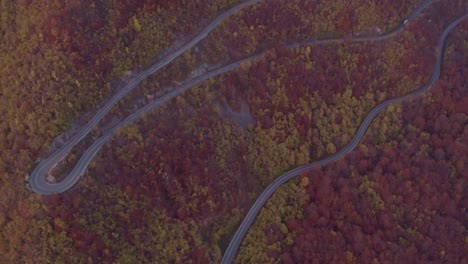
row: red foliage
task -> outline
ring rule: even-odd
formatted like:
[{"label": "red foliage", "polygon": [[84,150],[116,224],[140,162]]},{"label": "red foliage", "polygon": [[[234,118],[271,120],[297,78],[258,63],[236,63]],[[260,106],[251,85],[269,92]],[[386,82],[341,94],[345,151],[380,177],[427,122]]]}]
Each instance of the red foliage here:
[{"label": "red foliage", "polygon": [[[436,86],[431,97],[425,101],[412,102],[404,107],[404,127],[409,124],[418,129],[416,134],[412,129],[403,130],[405,140],[396,145],[396,139],[390,138],[393,143],[377,147],[367,144],[368,153],[364,154],[358,150],[352,153],[344,160],[348,162],[347,167],[355,167],[354,171],[356,175],[366,175],[375,185],[371,188],[378,196],[366,196],[360,192],[359,182],[348,178],[350,173],[342,174],[342,164],[332,164],[324,171],[310,172],[310,185],[307,190],[315,206],[305,208],[305,217],[300,223],[289,221],[287,228],[298,233],[294,245],[282,252],[283,261],[306,262],[344,262],[340,252],[351,252],[358,262],[366,263],[372,260],[396,262],[402,260],[414,263],[434,261],[444,261],[457,263],[462,261],[464,246],[464,215],[462,209],[467,199],[463,192],[465,170],[463,159],[468,153],[463,137],[465,130],[466,116],[459,113],[454,105],[461,105],[466,99],[466,91],[462,91],[463,84],[458,81],[464,76],[459,72],[446,77]],[[383,200],[384,208],[377,212],[371,210],[369,201],[379,199]],[[462,44],[459,40],[454,44],[456,50],[461,48]],[[425,132],[429,137],[421,136],[421,132]],[[314,243],[319,236],[321,243]],[[455,50],[450,56],[458,56]],[[462,67],[463,62],[459,62],[457,67]],[[420,146],[429,146],[426,150]]]}]

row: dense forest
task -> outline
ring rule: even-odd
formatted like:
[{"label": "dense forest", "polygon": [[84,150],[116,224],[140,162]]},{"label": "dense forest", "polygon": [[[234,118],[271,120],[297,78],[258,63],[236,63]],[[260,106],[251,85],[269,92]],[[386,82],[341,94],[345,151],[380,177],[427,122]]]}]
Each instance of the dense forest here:
[{"label": "dense forest", "polygon": [[[237,227],[256,197],[273,179],[288,170],[335,153],[348,142],[369,110],[383,100],[407,94],[428,82],[435,60],[435,48],[440,33],[446,25],[468,10],[468,4],[463,1],[435,1],[399,35],[379,42],[308,45],[288,50],[287,44],[304,42],[314,35],[325,38],[380,35],[398,26],[421,1],[288,1],[284,0],[262,1],[231,16],[198,44],[127,95],[68,158],[66,166],[71,166],[82,151],[108,127],[158,96],[201,72],[262,52],[264,56],[235,70],[209,80],[145,115],[138,121],[124,128],[102,149],[78,184],[64,194],[41,196],[28,192],[24,179],[38,158],[47,157],[59,135],[71,134],[95,113],[96,109],[138,72],[187,41],[218,15],[240,1],[129,1],[0,1],[0,115],[0,253],[0,263],[143,263],[148,262],[203,263],[218,262]],[[427,96],[390,108],[373,122],[360,146],[344,159],[285,184],[270,199],[245,238],[236,261],[240,263],[276,263],[329,262],[340,263],[397,262],[403,259],[412,262],[443,261],[451,263],[462,262],[466,245],[466,171],[467,141],[466,40],[468,25],[465,21],[453,31],[447,41],[441,78]]]},{"label": "dense forest", "polygon": [[245,240],[238,259],[242,263],[254,263],[276,261],[287,263],[391,263],[403,260],[413,263],[441,262],[450,263],[462,263],[466,244],[466,174],[465,160],[468,153],[466,133],[467,129],[467,100],[468,96],[464,79],[468,70],[461,55],[465,49],[468,26],[466,22],[449,39],[449,44],[445,53],[444,68],[441,79],[428,95],[392,108],[376,119],[369,129],[362,144],[353,152],[343,159],[320,170],[313,171],[285,185],[271,198]]}]

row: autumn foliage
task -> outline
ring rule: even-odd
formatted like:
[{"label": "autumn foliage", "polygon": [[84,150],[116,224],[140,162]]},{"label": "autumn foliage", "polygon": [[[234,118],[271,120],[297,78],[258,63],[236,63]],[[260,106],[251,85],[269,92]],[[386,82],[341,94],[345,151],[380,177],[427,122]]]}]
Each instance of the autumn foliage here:
[{"label": "autumn foliage", "polygon": [[[140,107],[208,68],[215,68],[261,52],[265,55],[228,73],[211,79],[166,103],[120,131],[99,153],[77,185],[64,194],[43,197],[26,191],[24,178],[39,157],[44,157],[60,143],[55,137],[66,131],[70,134],[88,120],[102,103],[145,67],[186,41],[216,16],[239,1],[65,1],[0,1],[0,71],[0,192],[0,263],[85,263],[203,263],[218,262],[238,225],[257,196],[273,179],[290,169],[335,153],[348,142],[369,110],[380,102],[411,92],[428,82],[435,60],[435,47],[442,29],[468,7],[463,1],[436,1],[397,36],[378,42],[308,45],[293,49],[286,48],[289,43],[302,43],[312,36],[349,38],[352,33],[364,36],[378,35],[397,27],[420,1],[263,1],[232,16],[192,49],[143,83],[122,100],[66,160],[63,170],[69,169],[84,150],[108,128]],[[466,242],[464,235],[465,177],[467,99],[464,78],[467,74],[464,59],[467,25],[465,21],[452,32],[447,41],[441,78],[427,96],[390,108],[373,122],[360,146],[345,158],[324,168],[304,174],[280,188],[263,209],[242,244],[237,259],[239,263],[314,263],[422,262],[461,262]]]}]

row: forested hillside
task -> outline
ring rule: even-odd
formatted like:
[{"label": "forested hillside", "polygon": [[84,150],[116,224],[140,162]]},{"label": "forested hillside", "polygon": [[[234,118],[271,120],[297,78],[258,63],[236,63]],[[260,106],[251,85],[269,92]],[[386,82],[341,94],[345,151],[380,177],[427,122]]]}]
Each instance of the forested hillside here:
[{"label": "forested hillside", "polygon": [[[325,157],[336,152],[350,140],[367,112],[380,102],[415,91],[429,81],[435,60],[435,48],[442,29],[468,10],[465,1],[436,1],[396,36],[377,42],[307,45],[293,49],[286,48],[289,43],[302,43],[314,36],[322,38],[381,35],[399,26],[421,1],[312,1],[264,0],[231,16],[196,46],[146,80],[122,100],[82,143],[76,147],[56,176],[60,179],[85,149],[111,125],[197,74],[262,52],[262,58],[243,64],[240,68],[211,79],[166,103],[120,131],[99,153],[77,185],[63,194],[43,196],[28,192],[25,179],[38,158],[46,157],[62,137],[67,137],[86,122],[106,100],[140,71],[189,40],[218,15],[240,1],[101,1],[0,1],[0,232],[0,263],[218,263],[235,230],[258,195],[273,179],[290,169]],[[347,157],[320,170],[308,173],[280,188],[263,209],[242,244],[237,259],[239,263],[298,262],[339,263],[396,262],[400,260],[461,262],[466,244],[465,213],[467,107],[468,102],[464,78],[467,74],[466,57],[468,25],[466,21],[453,31],[447,41],[441,79],[427,96],[389,109],[374,121],[360,146]]]},{"label": "forested hillside", "polygon": [[468,29],[466,22],[449,37],[441,79],[428,95],[389,109],[371,125],[362,144],[354,151],[343,159],[325,168],[308,173],[282,187],[270,200],[259,216],[254,226],[248,234],[240,251],[239,262],[246,263],[277,261],[284,263],[392,263],[404,260],[413,263],[442,262],[451,263],[462,263],[466,244],[465,209],[467,198],[465,192],[467,175],[465,161],[468,154],[467,141],[467,92],[464,77],[468,70],[461,55],[466,48],[465,36]]}]

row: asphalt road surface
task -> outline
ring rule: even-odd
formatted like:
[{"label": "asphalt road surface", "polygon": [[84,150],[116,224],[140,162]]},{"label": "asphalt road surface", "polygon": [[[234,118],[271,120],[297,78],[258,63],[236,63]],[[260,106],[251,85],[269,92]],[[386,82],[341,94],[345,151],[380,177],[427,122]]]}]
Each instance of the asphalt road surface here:
[{"label": "asphalt road surface", "polygon": [[[87,168],[90,162],[100,149],[115,133],[117,129],[129,123],[137,118],[142,114],[186,90],[198,84],[202,81],[232,69],[239,67],[242,62],[252,60],[261,55],[254,56],[198,77],[179,88],[172,91],[154,102],[144,107],[134,114],[115,126],[88,148],[70,173],[61,181],[57,183],[47,182],[46,175],[54,165],[67,155],[69,151],[85,137],[91,130],[110,110],[117,102],[144,79],[162,67],[193,46],[202,39],[220,23],[229,16],[244,7],[258,2],[260,0],[251,0],[238,5],[227,11],[217,18],[207,27],[188,43],[181,48],[155,64],[140,74],[132,80],[105,105],[93,118],[59,149],[52,154],[46,159],[39,162],[30,174],[29,184],[32,191],[45,195],[55,193],[61,193],[69,189],[76,183]],[[403,29],[405,25],[401,25],[391,32],[382,36],[370,37],[362,37],[352,38],[351,41],[358,42],[382,40],[393,36]],[[329,39],[319,40],[312,38],[309,42],[289,45],[290,48],[306,45],[311,45],[344,42],[344,39]],[[420,5],[407,19],[408,20],[413,18],[433,1],[429,0]]]},{"label": "asphalt road surface", "polygon": [[[68,154],[68,152],[86,136],[92,129],[112,108],[120,100],[143,80],[158,70],[172,61],[186,51],[190,49],[201,40],[205,37],[224,20],[231,15],[244,7],[252,5],[260,0],[249,0],[238,5],[230,9],[219,16],[190,41],[186,44],[150,67],[133,79],[120,91],[109,100],[86,125],[82,128],[59,149],[52,154],[46,159],[40,161],[30,174],[29,184],[32,191],[41,194],[59,193],[67,190],[78,180],[81,175],[71,173],[62,181],[58,183],[50,183],[46,181],[46,174],[55,164]],[[78,167],[77,171],[84,171]]]},{"label": "asphalt road surface", "polygon": [[[263,54],[256,55],[209,72],[193,79],[140,109],[131,115],[108,131],[88,148],[72,170],[61,182],[51,183],[46,181],[46,174],[57,162],[67,155],[71,148],[83,139],[91,130],[110,110],[118,101],[143,80],[161,68],[192,47],[202,39],[220,23],[232,14],[242,8],[254,4],[260,0],[251,0],[238,5],[227,11],[217,18],[194,38],[182,47],[141,73],[129,83],[98,111],[96,115],[68,141],[58,150],[46,159],[39,162],[31,173],[29,183],[32,191],[44,195],[64,192],[73,186],[84,173],[92,159],[107,141],[111,139],[120,128],[136,120],[143,114],[159,106],[170,99],[208,79],[240,67],[242,63],[260,58]],[[361,124],[353,139],[341,150],[328,158],[296,168],[280,176],[264,190],[251,208],[236,232],[223,257],[222,263],[231,263],[237,252],[241,242],[256,216],[271,195],[284,183],[302,173],[335,161],[352,151],[361,140],[367,129],[376,116],[389,105],[413,98],[427,92],[439,77],[440,73],[444,43],[449,32],[468,16],[467,13],[449,25],[443,32],[439,40],[437,59],[431,80],[422,88],[410,94],[384,102],[372,109]],[[426,1],[417,8],[399,27],[384,35],[372,37],[351,37],[350,42],[378,41],[390,38],[398,33],[427,6],[433,1]],[[318,40],[314,38],[305,43],[290,44],[288,48],[295,48],[300,46],[333,43],[343,43],[345,39],[326,39]]]},{"label": "asphalt road surface", "polygon": [[439,79],[442,60],[442,53],[445,40],[449,32],[457,26],[461,22],[468,17],[467,13],[445,28],[439,39],[437,59],[430,81],[422,88],[414,92],[404,96],[386,101],[378,105],[372,109],[361,124],[357,132],[351,141],[341,150],[328,158],[309,164],[301,166],[287,172],[279,177],[265,189],[261,195],[257,199],[242,222],[231,241],[224,255],[221,263],[226,264],[232,262],[245,235],[261,209],[272,194],[283,184],[293,178],[303,173],[328,164],[339,159],[353,150],[361,140],[369,126],[376,116],[384,110],[388,106],[405,100],[409,100],[419,96],[427,92],[432,85]]}]

